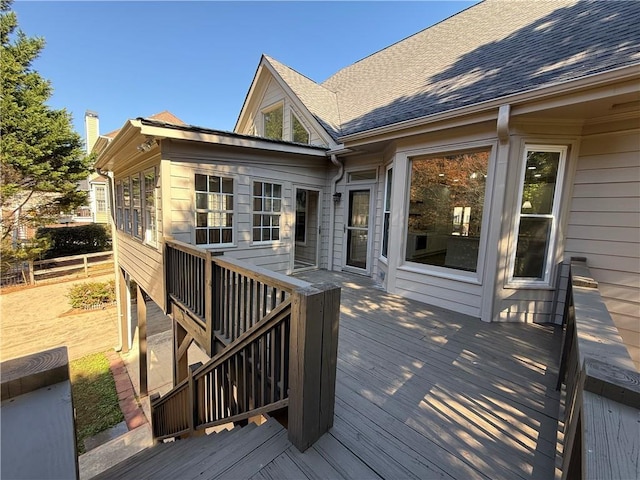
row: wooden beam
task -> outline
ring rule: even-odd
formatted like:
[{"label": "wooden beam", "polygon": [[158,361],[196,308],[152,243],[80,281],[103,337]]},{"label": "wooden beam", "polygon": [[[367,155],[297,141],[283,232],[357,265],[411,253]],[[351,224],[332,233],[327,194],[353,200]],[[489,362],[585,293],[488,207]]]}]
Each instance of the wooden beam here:
[{"label": "wooden beam", "polygon": [[183,355],[179,355],[180,347],[188,333],[175,319],[172,319],[173,329],[173,373],[174,387],[180,383],[180,382],[188,377],[188,356],[185,351]]},{"label": "wooden beam", "polygon": [[187,332],[184,338],[180,344],[178,348],[178,358],[181,358],[187,351],[190,346],[194,340],[194,338],[191,334]]},{"label": "wooden beam", "polygon": [[139,374],[140,396],[148,396],[148,385],[147,372],[148,368],[147,355],[147,310],[144,292],[138,284],[137,289],[137,309],[138,331],[139,353]]},{"label": "wooden beam", "polygon": [[120,341],[121,349],[122,353],[129,353],[128,327],[128,318],[129,314],[128,309],[129,301],[128,301],[130,294],[127,281],[124,272],[121,268],[118,268],[119,282],[118,281],[119,289],[119,294],[120,302],[118,307],[120,327],[119,330],[121,336]]},{"label": "wooden beam", "polygon": [[292,306],[289,360],[289,402],[288,423],[289,439],[300,451],[304,451],[332,426],[335,400],[335,372],[337,349],[340,289],[334,286],[320,285],[294,291],[292,298]]}]

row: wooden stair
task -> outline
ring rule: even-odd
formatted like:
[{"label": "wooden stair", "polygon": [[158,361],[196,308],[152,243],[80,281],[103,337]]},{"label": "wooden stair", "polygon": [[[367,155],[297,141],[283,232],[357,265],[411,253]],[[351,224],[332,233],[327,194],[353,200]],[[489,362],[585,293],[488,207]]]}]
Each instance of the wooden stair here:
[{"label": "wooden stair", "polygon": [[176,479],[248,478],[256,474],[266,465],[273,461],[292,445],[287,438],[287,431],[274,419],[270,418],[267,422],[259,426],[253,424],[198,437],[192,437],[182,440],[159,444],[146,449],[96,476],[95,480],[106,479],[159,478]]}]

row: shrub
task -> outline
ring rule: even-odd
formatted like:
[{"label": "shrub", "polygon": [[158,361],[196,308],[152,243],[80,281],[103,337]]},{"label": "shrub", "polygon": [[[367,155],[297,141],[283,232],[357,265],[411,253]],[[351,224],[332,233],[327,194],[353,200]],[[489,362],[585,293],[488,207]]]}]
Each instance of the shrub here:
[{"label": "shrub", "polygon": [[84,308],[86,309],[93,308],[107,304],[111,304],[115,302],[115,281],[111,280],[107,282],[90,282],[77,284],[70,288],[67,296],[70,300],[70,303],[73,308]]},{"label": "shrub", "polygon": [[109,227],[104,225],[94,224],[54,228],[39,228],[36,235],[37,238],[47,238],[51,246],[44,254],[45,259],[104,251],[111,249],[111,240]]}]

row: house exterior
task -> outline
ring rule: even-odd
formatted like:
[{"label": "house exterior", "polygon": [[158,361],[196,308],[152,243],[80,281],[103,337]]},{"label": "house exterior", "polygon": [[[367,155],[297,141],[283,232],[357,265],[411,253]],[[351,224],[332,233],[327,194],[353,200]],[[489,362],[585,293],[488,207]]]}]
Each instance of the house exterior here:
[{"label": "house exterior", "polygon": [[640,2],[501,2],[487,0],[345,68],[320,84],[267,56],[261,58],[233,133],[148,118],[129,120],[114,138],[96,143],[99,173],[111,175],[119,268],[164,308],[163,281],[163,239],[170,238],[286,274],[311,267],[369,275],[390,292],[478,318],[483,321],[561,322],[570,257],[585,257],[613,319],[637,367],[640,363],[640,46],[637,25],[640,20]]}]

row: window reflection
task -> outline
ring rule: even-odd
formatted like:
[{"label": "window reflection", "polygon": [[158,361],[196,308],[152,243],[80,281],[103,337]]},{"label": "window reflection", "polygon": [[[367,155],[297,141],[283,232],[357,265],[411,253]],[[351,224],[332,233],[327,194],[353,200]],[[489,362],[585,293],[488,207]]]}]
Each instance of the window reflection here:
[{"label": "window reflection", "polygon": [[487,171],[490,150],[421,159],[413,159],[411,169],[411,182],[406,254],[406,260],[419,263],[469,271],[476,271],[484,203]]}]

